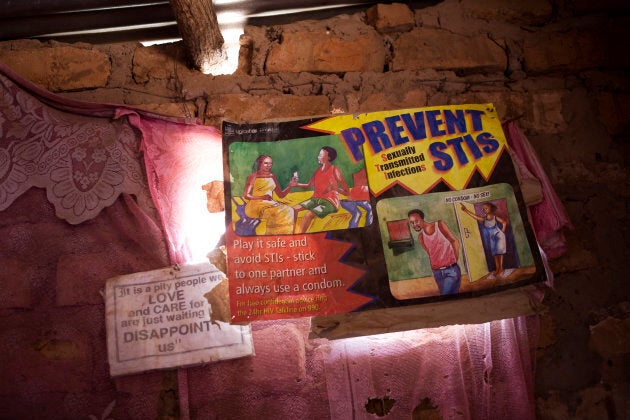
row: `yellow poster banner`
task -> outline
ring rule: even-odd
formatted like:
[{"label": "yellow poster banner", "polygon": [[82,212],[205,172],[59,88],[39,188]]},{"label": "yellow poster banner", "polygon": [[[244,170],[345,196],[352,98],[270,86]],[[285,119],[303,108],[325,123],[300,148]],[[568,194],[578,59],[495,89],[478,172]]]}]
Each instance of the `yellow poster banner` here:
[{"label": "yellow poster banner", "polygon": [[416,194],[425,193],[441,182],[446,183],[451,190],[464,189],[476,170],[487,181],[507,144],[498,115],[492,104],[475,104],[471,105],[454,105],[337,116],[321,120],[306,127],[309,129],[340,136],[348,152],[356,161],[364,159],[371,193],[376,196],[397,184]]}]

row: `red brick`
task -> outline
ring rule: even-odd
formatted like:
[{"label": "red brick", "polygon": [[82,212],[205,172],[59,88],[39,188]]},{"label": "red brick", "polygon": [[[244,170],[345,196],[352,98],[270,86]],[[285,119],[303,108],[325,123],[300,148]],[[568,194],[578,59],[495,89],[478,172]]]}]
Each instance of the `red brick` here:
[{"label": "red brick", "polygon": [[178,57],[184,56],[183,45],[180,43],[172,43],[168,44],[156,45],[148,47],[139,47],[134,50],[132,73],[134,80],[138,83],[146,83],[153,79],[168,79],[173,77],[177,74],[181,76],[189,74],[191,72]]},{"label": "red brick", "polygon": [[524,129],[530,129],[547,133],[558,133],[567,129],[567,123],[562,114],[563,107],[562,102],[564,92],[555,90],[545,90],[530,93],[481,91],[450,97],[449,103],[454,104],[477,103],[492,103],[496,108],[500,118],[519,118],[519,126]]},{"label": "red brick", "polygon": [[565,91],[544,91],[542,92],[537,92],[532,95],[530,105],[533,119],[532,122],[533,128],[549,134],[561,133],[567,130],[568,125],[563,116],[563,108],[562,101]]},{"label": "red brick", "polygon": [[384,42],[372,28],[361,33],[341,35],[329,30],[324,29],[301,32],[284,32],[280,42],[272,46],[266,61],[266,70],[267,74],[283,72],[337,73],[355,71],[375,71],[382,72],[384,67],[386,54]]},{"label": "red brick", "polygon": [[604,125],[609,133],[614,136],[617,135],[628,134],[630,131],[630,94],[601,92],[597,95],[598,115],[600,120]]},{"label": "red brick", "polygon": [[111,71],[111,63],[107,55],[95,49],[85,49],[68,46],[59,46],[61,47],[45,48],[12,51],[0,51],[0,60],[31,81],[51,91],[58,91],[106,87]]},{"label": "red brick", "polygon": [[[261,330],[253,330],[253,337],[255,344],[255,356],[217,363],[212,365],[189,369],[189,386],[196,386],[203,383],[205,391],[196,393],[196,397],[205,400],[228,398],[245,392],[244,384],[251,389],[267,390],[278,389],[289,391],[299,389],[300,383],[307,375],[306,367],[305,338],[306,333],[290,323],[270,325]],[[238,377],[239,381],[231,381],[233,377]]]},{"label": "red brick", "polygon": [[348,103],[348,112],[353,113],[373,112],[390,109],[416,108],[426,106],[428,95],[426,91],[422,89],[408,90],[402,93],[398,91],[378,92],[372,93],[367,95],[358,102],[353,99],[353,93],[347,95],[346,99]]},{"label": "red brick", "polygon": [[91,389],[91,382],[92,362],[90,340],[87,335],[69,327],[61,331],[40,332],[40,328],[46,320],[40,319],[40,323],[25,327],[17,326],[0,329],[0,342],[5,343],[0,358],[0,363],[3,367],[3,373],[0,377],[0,390],[9,390],[14,394],[35,394],[49,392],[62,392],[85,391]]},{"label": "red brick", "polygon": [[195,104],[191,102],[171,102],[167,103],[162,103],[142,104],[134,105],[134,107],[163,115],[185,118],[195,117]]},{"label": "red brick", "polygon": [[500,0],[462,0],[460,6],[464,11],[469,13],[473,16],[491,22],[495,22],[506,21],[514,24],[523,25],[540,25],[546,23],[552,18],[553,8],[551,3],[547,0],[510,1]]},{"label": "red brick", "polygon": [[405,70],[423,70],[427,69],[442,70],[453,70],[467,72],[503,72],[507,65],[507,55],[502,48],[486,36],[481,35],[475,36],[466,36],[455,34],[445,30],[427,29],[418,29],[402,34],[394,43],[394,56],[391,68],[396,71]]},{"label": "red brick", "polygon": [[512,118],[524,112],[524,100],[522,95],[510,92],[478,92],[468,93],[449,97],[449,104],[489,103],[492,103],[495,107],[500,118],[508,117]]},{"label": "red brick", "polygon": [[4,255],[2,263],[2,269],[0,272],[0,285],[1,283],[4,291],[0,295],[0,308],[31,308],[33,303],[32,298],[30,275],[33,271],[33,266],[25,261],[21,259]]},{"label": "red brick", "polygon": [[625,0],[601,0],[597,1],[587,0],[574,0],[573,5],[575,13],[580,14],[584,14],[605,12],[628,13],[630,10],[630,4]]},{"label": "red brick", "polygon": [[630,36],[629,28],[613,28],[604,32],[599,28],[588,30],[574,30],[563,32],[539,32],[535,35],[525,39],[523,50],[524,67],[527,72],[540,73],[554,71],[575,71],[585,69],[598,68],[627,67],[630,63],[630,59],[627,54],[619,53],[624,50],[623,40]]},{"label": "red brick", "polygon": [[630,316],[623,319],[609,317],[595,325],[590,327],[590,334],[589,347],[605,359],[624,354],[630,354]]},{"label": "red brick", "polygon": [[223,119],[234,121],[260,121],[273,118],[284,118],[319,115],[325,115],[329,113],[329,102],[326,96],[271,95],[263,96],[255,96],[244,94],[226,94],[213,96],[209,98],[207,110],[207,117],[217,125]]},{"label": "red brick", "polygon": [[392,4],[378,4],[368,9],[366,13],[367,23],[374,27],[378,32],[385,33],[410,31],[415,25],[415,17],[413,12],[407,5],[400,3],[394,3]]},{"label": "red brick", "polygon": [[128,251],[121,245],[117,247],[117,252],[99,252],[87,254],[70,254],[61,256],[57,265],[56,298],[56,302],[58,306],[89,304],[103,304],[103,298],[100,294],[101,289],[105,286],[106,280],[115,276],[148,270],[153,267],[140,255],[132,249]]}]

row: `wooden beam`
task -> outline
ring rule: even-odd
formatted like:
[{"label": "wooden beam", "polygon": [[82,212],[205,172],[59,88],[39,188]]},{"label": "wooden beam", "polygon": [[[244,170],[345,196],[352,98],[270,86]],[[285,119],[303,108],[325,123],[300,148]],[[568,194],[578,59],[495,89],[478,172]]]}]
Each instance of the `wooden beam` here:
[{"label": "wooden beam", "polygon": [[191,65],[195,68],[207,73],[213,66],[217,65],[226,59],[226,55],[223,49],[224,40],[219,27],[215,11],[211,0],[169,0],[178,25],[179,31]]}]

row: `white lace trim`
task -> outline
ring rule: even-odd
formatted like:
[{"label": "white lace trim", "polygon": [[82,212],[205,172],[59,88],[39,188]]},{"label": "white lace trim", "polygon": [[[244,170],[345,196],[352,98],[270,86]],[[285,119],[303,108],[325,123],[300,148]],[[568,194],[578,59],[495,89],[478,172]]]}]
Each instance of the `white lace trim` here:
[{"label": "white lace trim", "polygon": [[3,92],[0,96],[0,211],[8,208],[19,196],[32,187],[45,188],[48,199],[55,207],[57,216],[74,225],[93,218],[104,208],[113,204],[121,193],[135,194],[141,201],[149,200],[139,149],[139,140],[127,121],[71,114],[47,106],[19,88],[8,79],[0,75],[0,88]]}]

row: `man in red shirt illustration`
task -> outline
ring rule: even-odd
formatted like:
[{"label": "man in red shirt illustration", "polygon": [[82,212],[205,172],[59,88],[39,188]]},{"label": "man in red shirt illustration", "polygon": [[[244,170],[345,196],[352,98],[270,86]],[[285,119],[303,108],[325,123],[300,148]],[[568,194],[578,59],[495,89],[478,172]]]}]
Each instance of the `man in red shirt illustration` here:
[{"label": "man in red shirt illustration", "polygon": [[332,147],[328,146],[323,146],[320,151],[317,158],[320,168],[317,169],[308,183],[298,183],[292,179],[289,185],[292,186],[306,188],[314,187],[314,192],[312,197],[294,206],[295,218],[303,210],[307,210],[299,226],[295,226],[295,233],[305,233],[308,229],[315,217],[323,218],[329,214],[337,212],[340,205],[340,194],[349,195],[349,188],[338,167],[331,163],[337,158],[337,151]]},{"label": "man in red shirt illustration", "polygon": [[418,209],[413,209],[408,212],[408,218],[410,226],[418,233],[419,231],[418,240],[428,255],[433,275],[441,295],[445,295],[458,293],[461,281],[461,269],[457,263],[459,256],[459,242],[451,232],[446,224],[441,220],[430,222],[424,220],[424,212]]}]

